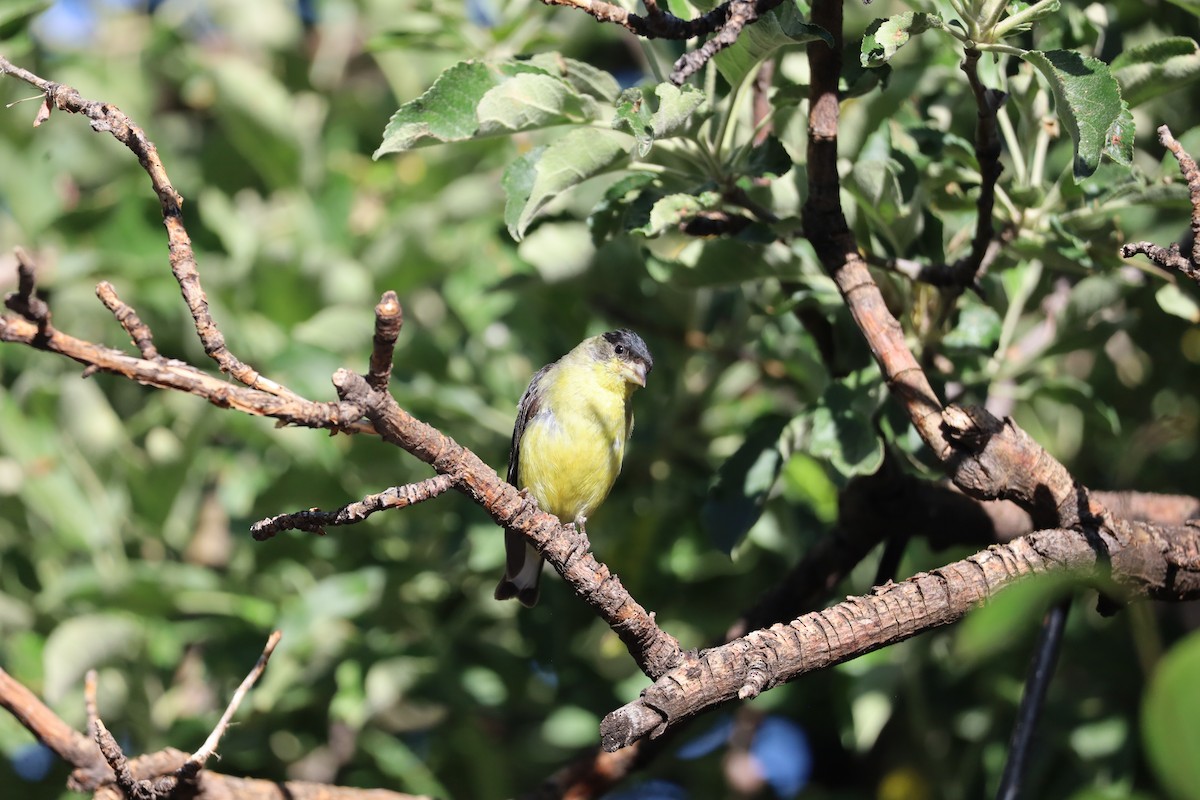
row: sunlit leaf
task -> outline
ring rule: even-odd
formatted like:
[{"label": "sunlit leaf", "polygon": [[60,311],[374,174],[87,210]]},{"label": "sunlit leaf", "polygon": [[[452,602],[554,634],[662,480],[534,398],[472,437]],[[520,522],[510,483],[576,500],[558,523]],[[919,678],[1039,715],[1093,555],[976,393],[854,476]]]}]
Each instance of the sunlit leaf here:
[{"label": "sunlit leaf", "polygon": [[786,2],[762,17],[753,25],[745,27],[734,44],[718,53],[714,59],[718,70],[730,85],[737,86],[760,63],[781,48],[820,40],[833,47],[833,38],[829,32],[818,26],[806,22],[802,13],[795,3]]},{"label": "sunlit leaf", "polygon": [[594,112],[593,107],[567,82],[528,62],[514,61],[492,62],[469,61],[460,63],[443,73],[427,92],[398,109],[385,128],[382,142],[373,157],[423,146],[510,134],[520,131],[589,120]]},{"label": "sunlit leaf", "polygon": [[514,239],[520,240],[540,210],[558,195],[588,179],[623,166],[627,161],[631,138],[626,134],[611,130],[589,128],[573,130],[549,146],[537,148],[511,164],[504,176],[503,183],[506,195],[505,220]]},{"label": "sunlit leaf", "polygon": [[860,58],[861,64],[865,67],[877,67],[886,63],[914,36],[929,30],[942,28],[945,24],[939,14],[920,12],[905,12],[885,19],[877,19],[869,25],[862,39]]},{"label": "sunlit leaf", "polygon": [[1119,85],[1105,63],[1074,51],[1056,50],[1047,52],[1027,51],[1021,56],[1037,69],[1050,87],[1056,102],[1056,111],[1075,144],[1074,175],[1077,182],[1095,173],[1102,155],[1107,155],[1119,164],[1131,163],[1134,143],[1134,120],[1121,96]]},{"label": "sunlit leaf", "polygon": [[1134,46],[1121,52],[1111,63],[1111,70],[1121,89],[1122,96],[1131,108],[1150,99],[1184,87],[1200,78],[1200,46],[1192,39],[1185,37],[1169,37],[1149,43]]}]

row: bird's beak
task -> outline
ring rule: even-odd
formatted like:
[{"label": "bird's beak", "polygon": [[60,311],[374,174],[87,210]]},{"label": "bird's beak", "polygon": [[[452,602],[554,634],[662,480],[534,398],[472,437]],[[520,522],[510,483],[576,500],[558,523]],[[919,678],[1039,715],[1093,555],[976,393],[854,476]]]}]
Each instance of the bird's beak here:
[{"label": "bird's beak", "polygon": [[646,385],[646,378],[647,372],[646,365],[639,361],[625,364],[624,373],[626,379],[629,383],[633,383],[644,388]]}]

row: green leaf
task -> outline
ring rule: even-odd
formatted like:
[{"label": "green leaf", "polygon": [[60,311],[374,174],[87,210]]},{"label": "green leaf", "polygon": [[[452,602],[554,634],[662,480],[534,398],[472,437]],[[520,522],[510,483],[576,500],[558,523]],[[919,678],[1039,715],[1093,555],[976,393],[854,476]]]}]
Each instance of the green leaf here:
[{"label": "green leaf", "polygon": [[[618,233],[627,230],[627,220],[633,207],[643,195],[662,196],[659,192],[643,191],[655,181],[655,175],[644,172],[635,172],[620,179],[606,190],[604,198],[593,210],[588,219],[588,223],[594,243],[598,244],[608,240]],[[648,211],[643,218],[648,220]]]},{"label": "green leaf", "polygon": [[1192,632],[1174,646],[1158,664],[1142,699],[1142,737],[1147,757],[1159,779],[1173,797],[1194,800],[1200,796],[1200,695],[1195,690],[1196,675],[1200,675],[1200,632]]},{"label": "green leaf", "polygon": [[1021,641],[1032,637],[1047,609],[1073,585],[1073,579],[1063,575],[1041,575],[1021,582],[1001,592],[980,608],[970,612],[957,629],[954,644],[955,658],[968,666],[978,664]]},{"label": "green leaf", "polygon": [[1174,5],[1188,11],[1196,16],[1200,17],[1200,0],[1167,0]]},{"label": "green leaf", "polygon": [[620,87],[616,79],[609,73],[590,64],[567,57],[555,52],[538,54],[528,59],[529,63],[567,82],[577,91],[590,96],[610,103],[616,100],[620,91]]},{"label": "green leaf", "polygon": [[1155,298],[1162,310],[1167,313],[1181,318],[1193,323],[1200,323],[1200,307],[1192,297],[1186,294],[1174,284],[1165,284],[1155,293]]},{"label": "green leaf", "polygon": [[452,796],[418,754],[397,736],[377,729],[366,730],[358,740],[361,750],[371,758],[382,772],[398,781],[398,789],[415,794],[436,797],[448,797]]},{"label": "green leaf", "polygon": [[480,138],[542,128],[559,124],[585,122],[594,117],[594,112],[572,88],[558,79],[548,75],[527,73],[513,76],[487,92],[480,100],[475,110],[478,126],[472,138]]},{"label": "green leaf", "polygon": [[[749,189],[752,185],[748,179],[761,177],[774,178],[781,177],[789,172],[794,165],[791,157],[779,139],[773,135],[768,137],[762,144],[750,149],[745,165],[741,169],[742,174],[738,183],[745,189]],[[745,185],[741,185],[743,181],[747,181]]]},{"label": "green leaf", "polygon": [[656,236],[668,230],[673,229],[702,212],[721,205],[721,197],[718,192],[708,191],[698,195],[680,194],[667,195],[654,203],[646,224],[631,230],[648,237]]},{"label": "green leaf", "polygon": [[1057,112],[1075,145],[1074,176],[1077,182],[1093,174],[1099,165],[1102,153],[1118,163],[1128,165],[1132,162],[1134,125],[1133,118],[1121,96],[1120,88],[1107,65],[1097,59],[1083,56],[1073,50],[1027,51],[1021,56],[1040,72],[1055,96]]},{"label": "green leaf", "polygon": [[998,341],[1002,325],[1000,315],[991,307],[980,304],[973,303],[965,306],[960,313],[955,327],[945,336],[943,343],[948,348],[990,351]]},{"label": "green leaf", "polygon": [[762,17],[753,25],[744,28],[734,44],[718,53],[713,59],[719,72],[731,86],[736,86],[764,60],[782,47],[804,44],[818,39],[833,47],[833,39],[829,32],[819,26],[806,23],[803,16],[794,3],[789,2],[781,5]]},{"label": "green leaf", "polygon": [[1186,37],[1170,37],[1158,41],[1132,47],[1119,54],[1112,62],[1111,69],[1121,88],[1121,94],[1130,107],[1134,107],[1150,99],[1186,86],[1200,77],[1200,48],[1194,40]]},{"label": "green leaf", "polygon": [[783,466],[784,456],[780,444],[780,438],[789,421],[783,415],[769,414],[754,420],[741,446],[721,466],[711,487],[701,512],[701,522],[714,546],[728,555],[758,520]]},{"label": "green leaf", "polygon": [[884,454],[883,444],[873,424],[873,416],[879,404],[878,385],[864,380],[862,376],[872,374],[873,369],[829,385],[817,405],[798,415],[789,428],[793,449],[804,451],[813,457],[827,461],[837,472],[846,477],[857,475],[872,474],[881,466]]},{"label": "green leaf", "polygon": [[0,41],[12,38],[26,29],[33,18],[49,8],[52,4],[51,0],[30,0],[7,4],[5,8],[0,9]]},{"label": "green leaf", "polygon": [[861,42],[860,63],[865,67],[879,67],[888,62],[902,46],[909,42],[911,37],[932,29],[940,29],[944,27],[944,22],[940,15],[921,12],[907,12],[882,19],[876,19],[868,27]]},{"label": "green leaf", "polygon": [[532,151],[511,164],[501,181],[506,194],[505,221],[511,236],[519,241],[540,210],[559,194],[594,176],[619,168],[627,163],[631,137],[618,131],[592,128],[574,129],[549,146]]},{"label": "green leaf", "polygon": [[652,122],[653,113],[641,89],[636,87],[623,91],[616,102],[616,113],[612,123],[614,129],[623,130],[636,138],[636,155],[640,158],[645,157],[650,151],[655,137]]},{"label": "green leaf", "polygon": [[667,233],[655,239],[647,240],[646,245],[650,251],[647,257],[648,272],[655,280],[681,288],[695,288],[733,284],[765,278],[794,279],[800,276],[798,265],[782,246],[776,248],[767,246],[761,241],[763,229],[752,225],[735,237],[722,237],[715,239],[700,239],[680,233]]},{"label": "green leaf", "polygon": [[679,87],[666,83],[655,86],[654,103],[646,96],[641,88],[636,87],[623,91],[616,102],[616,113],[612,123],[614,129],[626,131],[635,137],[636,143],[635,154],[640,158],[647,156],[655,140],[670,137],[679,133],[686,127],[692,116],[705,102],[704,92],[690,85]]},{"label": "green leaf", "polygon": [[132,615],[108,613],[94,613],[75,616],[63,622],[54,629],[47,639],[43,655],[45,680],[44,695],[51,704],[59,701],[74,689],[81,688],[85,672],[115,658],[124,658],[128,662],[136,662],[142,645],[143,627]]},{"label": "green leaf", "polygon": [[651,124],[655,138],[660,139],[669,137],[683,130],[692,116],[705,102],[705,93],[698,88],[689,84],[679,87],[669,83],[662,83],[655,87],[655,94],[658,104],[651,119]]},{"label": "green leaf", "polygon": [[590,120],[595,112],[594,101],[581,95],[567,82],[528,62],[508,61],[496,63],[470,61],[457,64],[444,72],[424,94],[400,107],[388,123],[380,146],[372,156],[377,159],[385,154],[424,146],[511,134],[516,132]]}]

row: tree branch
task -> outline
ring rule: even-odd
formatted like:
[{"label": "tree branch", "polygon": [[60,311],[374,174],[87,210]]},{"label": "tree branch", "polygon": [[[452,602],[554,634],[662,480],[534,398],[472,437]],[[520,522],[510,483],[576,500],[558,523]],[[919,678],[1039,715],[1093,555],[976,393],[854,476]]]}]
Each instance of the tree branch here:
[{"label": "tree branch", "polygon": [[583,11],[600,22],[617,24],[638,36],[648,39],[659,38],[681,40],[716,34],[699,48],[680,57],[675,63],[670,79],[675,85],[680,85],[697,72],[716,54],[734,43],[745,27],[757,21],[760,17],[781,4],[783,0],[727,0],[701,16],[690,20],[683,19],[663,10],[654,0],[646,1],[647,16],[643,17],[632,13],[618,5],[601,0],[541,0],[545,5],[570,7]]},{"label": "tree branch", "polygon": [[298,399],[290,390],[262,376],[232,354],[210,313],[206,296],[200,284],[194,252],[182,218],[182,198],[172,186],[154,145],[137,125],[112,104],[84,99],[74,88],[46,80],[13,64],[0,55],[0,75],[8,74],[34,86],[46,95],[46,117],[50,107],[89,118],[94,131],[108,133],[133,152],[150,179],[159,202],[168,237],[170,266],[194,321],[196,330],[206,353],[226,372],[248,387],[283,397]]},{"label": "tree branch", "polygon": [[452,479],[455,488],[477,503],[502,527],[520,531],[580,597],[615,631],[643,672],[655,678],[680,663],[684,655],[677,639],[658,628],[653,616],[631,597],[618,578],[591,554],[589,540],[572,526],[563,526],[557,518],[538,509],[535,501],[506,482],[479,457],[433,427],[418,420],[401,408],[390,394],[372,388],[362,376],[340,369],[334,376],[334,384],[344,401],[362,408],[384,440],[393,443]]},{"label": "tree branch", "polygon": [[356,524],[377,511],[404,508],[436,497],[455,487],[453,477],[446,475],[436,475],[421,482],[390,488],[381,493],[366,496],[360,501],[346,505],[334,511],[306,510],[270,517],[254,523],[251,527],[252,536],[257,540],[264,541],[285,530],[300,530],[325,535],[325,527]]},{"label": "tree branch", "polygon": [[1165,248],[1146,241],[1127,244],[1121,247],[1121,257],[1129,258],[1136,254],[1144,254],[1160,267],[1170,271],[1178,271],[1200,284],[1200,167],[1173,136],[1168,126],[1164,125],[1157,129],[1160,141],[1175,157],[1187,185],[1192,208],[1190,220],[1191,250],[1190,257],[1183,254],[1177,242]]},{"label": "tree branch", "polygon": [[[71,728],[27,688],[2,669],[0,673],[0,707],[8,711],[41,742],[74,768],[68,783],[73,791],[91,794],[95,800],[130,800],[134,798],[165,798],[177,796],[177,785],[184,774],[195,789],[186,795],[192,800],[279,800],[282,796],[294,800],[423,800],[414,796],[390,791],[340,787],[300,781],[277,782],[234,777],[185,766],[210,748],[251,683],[256,680],[278,635],[273,634],[259,663],[243,683],[222,720],[195,757],[171,748],[128,760],[100,719],[96,707],[96,684],[93,672],[85,682],[85,696],[90,726],[97,732],[102,745]],[[110,762],[120,765],[122,776],[119,780]]]},{"label": "tree branch", "polygon": [[612,751],[646,736],[654,736],[709,707],[735,698],[747,700],[774,686],[961,619],[966,613],[1017,581],[1035,575],[1069,572],[1085,579],[1097,579],[1111,563],[1111,575],[1133,596],[1184,599],[1200,597],[1200,570],[1186,562],[1189,555],[1200,553],[1200,528],[1188,526],[1168,529],[1117,522],[1115,535],[1094,536],[1074,530],[1057,529],[1041,531],[899,583],[875,588],[871,593],[798,618],[786,625],[778,624],[693,656],[646,688],[639,699],[610,713],[601,723],[602,745]]}]

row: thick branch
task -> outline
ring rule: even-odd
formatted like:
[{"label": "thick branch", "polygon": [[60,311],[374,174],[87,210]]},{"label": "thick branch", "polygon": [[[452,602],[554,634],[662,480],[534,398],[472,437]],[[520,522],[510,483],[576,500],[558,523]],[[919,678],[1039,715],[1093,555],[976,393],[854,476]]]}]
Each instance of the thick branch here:
[{"label": "thick branch", "polygon": [[749,699],[776,685],[956,621],[1001,590],[1030,575],[1071,573],[1094,578],[1110,563],[1112,576],[1133,596],[1180,599],[1200,597],[1200,569],[1187,561],[1200,551],[1200,528],[1188,526],[1170,529],[1118,523],[1116,536],[1093,536],[1073,530],[1046,530],[984,551],[931,572],[919,574],[903,582],[875,588],[871,594],[850,599],[822,611],[807,614],[785,625],[779,624],[693,656],[648,687],[637,700],[609,714],[600,724],[604,749],[615,750],[648,735],[653,736],[711,706],[736,698]]},{"label": "thick branch", "polygon": [[830,273],[881,368],[893,396],[903,405],[922,439],[940,461],[948,459],[951,449],[940,428],[941,402],[905,342],[902,327],[889,310],[865,262],[841,208],[837,154],[839,107],[838,83],[843,55],[842,8],[841,0],[815,0],[810,21],[830,32],[835,42],[832,48],[820,39],[809,44],[807,50],[812,73],[808,125],[808,161],[809,195],[803,209],[804,231],[825,268]]}]

